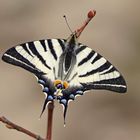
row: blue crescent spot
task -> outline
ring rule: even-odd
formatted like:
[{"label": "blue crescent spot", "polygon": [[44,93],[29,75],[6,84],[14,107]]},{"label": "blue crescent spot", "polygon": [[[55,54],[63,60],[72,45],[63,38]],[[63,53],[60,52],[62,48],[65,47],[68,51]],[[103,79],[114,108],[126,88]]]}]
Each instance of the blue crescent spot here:
[{"label": "blue crescent spot", "polygon": [[38,83],[45,85],[45,81],[44,81],[40,79],[39,78]]},{"label": "blue crescent spot", "polygon": [[49,98],[47,99],[52,101],[54,99],[53,96],[49,95],[47,98]]},{"label": "blue crescent spot", "polygon": [[75,98],[74,94],[70,94],[69,98],[73,100],[75,99]]},{"label": "blue crescent spot", "polygon": [[75,94],[83,95],[83,91],[79,90],[75,92],[77,93]]},{"label": "blue crescent spot", "polygon": [[43,90],[43,92],[47,92],[45,93],[49,92],[49,88],[47,87],[46,86]]},{"label": "blue crescent spot", "polygon": [[67,100],[66,99],[62,99],[60,102],[65,105],[67,104]]}]

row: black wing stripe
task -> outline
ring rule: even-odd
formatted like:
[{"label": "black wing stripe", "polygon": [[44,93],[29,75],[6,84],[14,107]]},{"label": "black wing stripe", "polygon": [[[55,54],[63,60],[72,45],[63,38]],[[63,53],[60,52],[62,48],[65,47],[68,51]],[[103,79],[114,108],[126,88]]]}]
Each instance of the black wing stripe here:
[{"label": "black wing stripe", "polygon": [[95,52],[93,51],[91,51],[88,55],[79,62],[78,66],[79,66],[87,62],[94,56]]},{"label": "black wing stripe", "polygon": [[111,69],[103,73],[104,74],[110,73],[116,70],[115,66],[114,68],[113,66]]},{"label": "black wing stripe", "polygon": [[4,61],[14,65],[19,66],[37,75],[40,75],[45,74],[43,72],[39,71],[40,70],[34,68],[22,61],[18,59],[17,59],[14,57],[10,55],[6,54],[4,54],[2,58]]},{"label": "black wing stripe", "polygon": [[[110,67],[111,66],[113,66],[107,61],[106,63],[99,67],[100,68],[94,69],[92,70],[87,72],[87,73],[80,75],[78,76],[80,77],[84,77],[89,76],[98,72],[102,72],[109,69]],[[113,67],[110,69],[112,70],[107,71],[104,73],[103,74],[109,73],[110,72],[114,72],[112,71],[117,70]]]},{"label": "black wing stripe", "polygon": [[57,60],[57,56],[53,46],[52,41],[53,40],[49,39],[46,41],[48,42],[48,46],[52,55],[53,55],[54,59]]},{"label": "black wing stripe", "polygon": [[44,73],[39,70],[35,68],[36,67],[21,55],[19,54],[15,48],[12,48],[8,50],[2,57],[2,58],[4,61],[14,65],[19,66],[27,70],[28,70],[33,73],[37,75],[37,74],[40,75],[38,74],[42,74]]},{"label": "black wing stripe", "polygon": [[94,89],[104,89],[113,91],[121,93],[125,93],[127,91],[126,86],[120,85],[115,85],[105,84],[107,85],[103,84],[102,85],[98,84],[100,85],[95,84],[94,87]]},{"label": "black wing stripe", "polygon": [[92,82],[97,82],[107,80],[112,80],[117,78],[121,76],[119,72],[117,71],[113,71],[113,72],[105,74],[96,73],[88,76],[89,77],[80,77],[80,82],[84,83],[82,82],[86,81],[87,83]]},{"label": "black wing stripe", "polygon": [[45,52],[47,51],[46,44],[45,45],[45,40],[40,40],[40,42],[42,46],[43,47]]},{"label": "black wing stripe", "polygon": [[82,45],[80,48],[79,46],[77,50],[76,48],[76,55],[77,55],[82,51],[87,48],[86,46]]},{"label": "black wing stripe", "polygon": [[127,89],[126,84],[122,76],[120,76],[120,77],[112,79],[99,81],[90,83],[81,83],[85,88],[85,90],[96,89],[105,89],[118,92],[122,93],[126,92]]},{"label": "black wing stripe", "polygon": [[119,77],[111,79],[98,81],[94,82],[93,81],[93,85],[108,85],[109,87],[109,85],[113,87],[126,87],[126,84],[122,76],[120,75]]},{"label": "black wing stripe", "polygon": [[98,55],[95,57],[91,63],[93,64],[94,63],[102,57],[100,54],[96,54]]},{"label": "black wing stripe", "polygon": [[26,52],[33,57],[33,56],[28,49],[26,45],[27,44],[21,44],[21,45]]},{"label": "black wing stripe", "polygon": [[42,63],[43,64],[49,69],[51,70],[50,66],[47,65],[45,60],[43,58],[39,53],[36,48],[34,44],[34,42],[30,42],[28,43],[29,47],[29,48],[35,56],[39,57],[38,58]]},{"label": "black wing stripe", "polygon": [[64,42],[60,39],[58,39],[58,41],[61,47],[62,51],[64,51],[65,47]]},{"label": "black wing stripe", "polygon": [[21,61],[22,63],[22,61],[28,65],[29,65],[34,68],[36,67],[30,62],[30,61],[26,59],[21,55],[20,56],[19,52],[16,52],[18,51],[14,48],[9,49],[6,53],[7,54],[13,58],[17,58],[16,59]]}]

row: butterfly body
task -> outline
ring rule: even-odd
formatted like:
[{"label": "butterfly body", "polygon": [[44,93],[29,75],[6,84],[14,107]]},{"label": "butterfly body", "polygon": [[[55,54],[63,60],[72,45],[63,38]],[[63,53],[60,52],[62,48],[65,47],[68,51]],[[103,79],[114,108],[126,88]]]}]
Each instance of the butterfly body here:
[{"label": "butterfly body", "polygon": [[77,62],[76,53],[75,51],[78,46],[77,44],[77,40],[75,34],[71,34],[73,35],[69,37],[64,46],[65,46],[64,52],[61,55],[59,60],[58,75],[59,76],[56,76],[62,80],[70,81],[70,76],[71,78],[73,71],[74,73],[74,69],[76,66]]}]

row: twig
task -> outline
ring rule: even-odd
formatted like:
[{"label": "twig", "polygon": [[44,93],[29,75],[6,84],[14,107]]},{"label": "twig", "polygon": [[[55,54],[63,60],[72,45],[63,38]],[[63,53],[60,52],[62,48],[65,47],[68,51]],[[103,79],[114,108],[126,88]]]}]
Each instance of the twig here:
[{"label": "twig", "polygon": [[54,103],[55,102],[50,102],[48,105],[48,118],[47,127],[46,140],[51,140],[52,136],[52,127],[53,117]]},{"label": "twig", "polygon": [[22,127],[17,125],[10,121],[8,119],[3,116],[1,116],[0,119],[1,122],[5,123],[7,128],[12,129],[14,129],[28,135],[33,138],[37,140],[44,140],[44,139],[40,137],[41,136],[35,134],[28,130]]}]

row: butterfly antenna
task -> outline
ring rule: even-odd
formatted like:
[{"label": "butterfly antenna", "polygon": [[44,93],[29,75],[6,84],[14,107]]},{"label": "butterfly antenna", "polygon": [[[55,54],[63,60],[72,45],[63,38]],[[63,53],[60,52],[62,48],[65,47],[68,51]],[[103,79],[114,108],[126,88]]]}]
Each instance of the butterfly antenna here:
[{"label": "butterfly antenna", "polygon": [[68,27],[71,33],[73,34],[73,32],[70,27],[68,23],[66,15],[63,16]]}]

